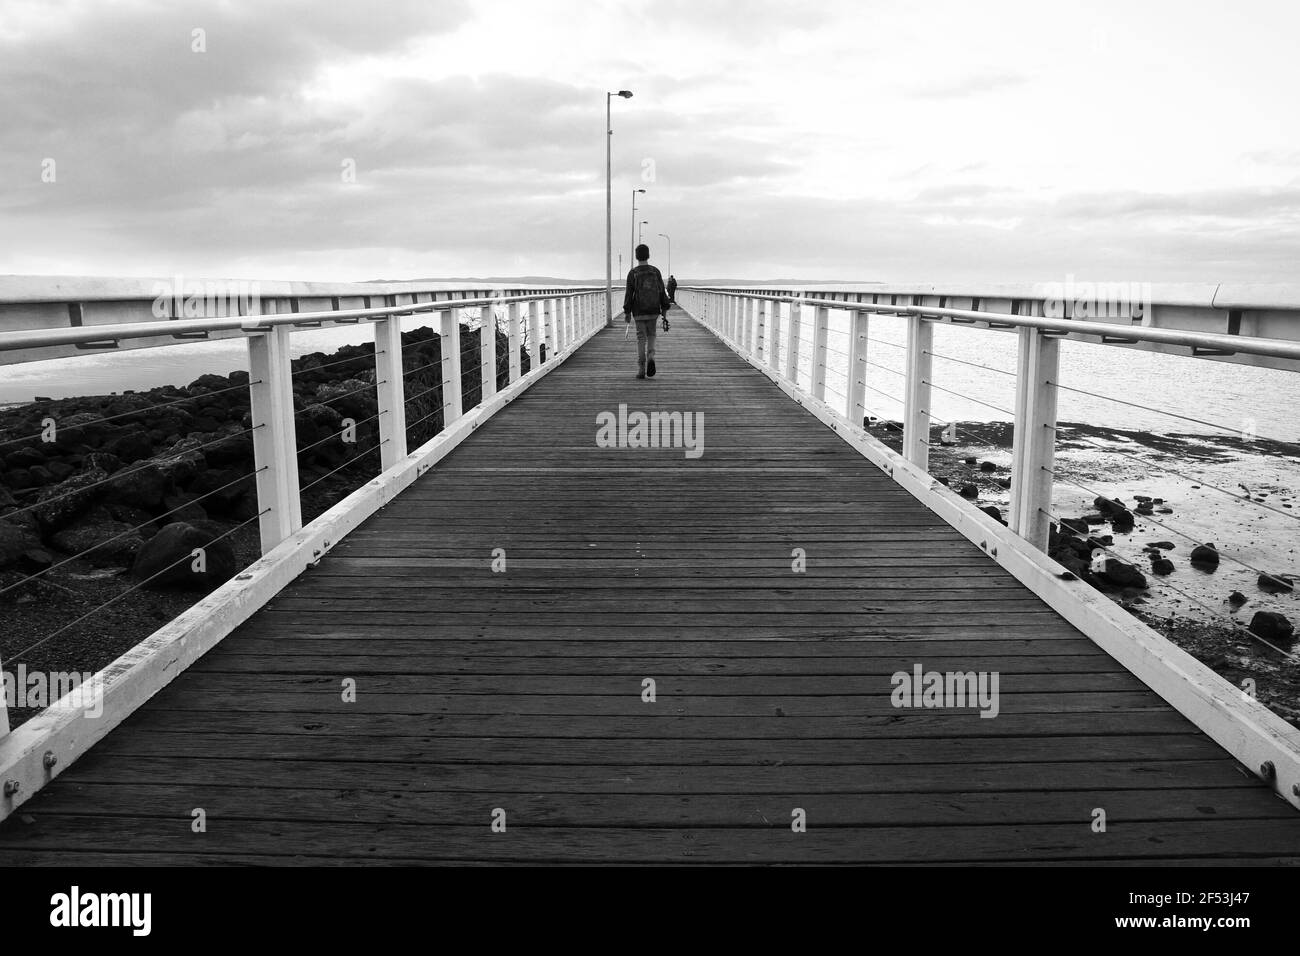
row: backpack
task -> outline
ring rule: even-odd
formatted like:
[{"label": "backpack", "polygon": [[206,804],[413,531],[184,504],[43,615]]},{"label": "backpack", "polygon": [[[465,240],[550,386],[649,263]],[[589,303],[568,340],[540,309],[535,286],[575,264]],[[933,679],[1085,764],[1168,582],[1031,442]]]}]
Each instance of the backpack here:
[{"label": "backpack", "polygon": [[659,315],[661,311],[661,279],[656,269],[646,266],[633,269],[633,313],[640,315]]}]

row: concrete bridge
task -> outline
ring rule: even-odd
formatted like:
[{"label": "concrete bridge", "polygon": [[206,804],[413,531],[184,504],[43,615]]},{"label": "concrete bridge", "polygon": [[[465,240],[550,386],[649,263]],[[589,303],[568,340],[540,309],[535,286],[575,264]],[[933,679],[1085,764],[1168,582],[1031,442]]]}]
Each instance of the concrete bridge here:
[{"label": "concrete bridge", "polygon": [[[1188,291],[1103,319],[1060,314],[1028,292],[683,289],[659,348],[659,375],[639,382],[621,324],[607,329],[603,288],[447,292],[385,286],[261,290],[252,315],[157,318],[138,289],[9,290],[0,353],[8,363],[71,353],[88,343],[117,348],[174,342],[176,333],[248,338],[263,558],[104,670],[103,714],[55,707],[0,737],[0,864],[619,863],[1296,863],[1300,858],[1300,733],[1057,565],[1041,551],[1050,518],[1056,348],[1061,336],[1292,369],[1300,359],[1294,303],[1276,293]],[[321,517],[301,524],[286,340],[296,328],[351,321],[374,322],[383,471]],[[955,320],[1018,346],[1019,374],[1012,510],[1004,527],[928,475],[930,328]],[[444,430],[422,446],[407,449],[400,320],[429,313],[443,336],[443,381],[461,384],[463,317],[481,308],[504,313],[511,347],[505,387],[491,336],[482,336],[479,403],[463,408],[463,388],[444,388]],[[862,429],[871,320],[880,313],[905,316],[909,329],[903,452],[892,451]],[[848,311],[850,391],[842,408],[827,400],[827,316]],[[638,412],[674,413],[659,448],[597,440],[598,429],[619,412],[626,423]]]}]

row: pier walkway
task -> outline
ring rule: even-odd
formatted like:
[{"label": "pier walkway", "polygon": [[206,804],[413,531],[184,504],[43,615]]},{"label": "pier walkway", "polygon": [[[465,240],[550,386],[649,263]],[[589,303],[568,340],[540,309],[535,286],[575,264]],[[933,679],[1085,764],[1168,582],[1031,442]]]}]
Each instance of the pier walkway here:
[{"label": "pier walkway", "polygon": [[[991,559],[683,312],[674,311],[672,331],[659,337],[659,376],[635,381],[635,349],[620,326],[595,338],[492,418],[0,825],[0,864],[705,863],[1300,862],[1300,816],[1199,729]],[[598,416],[678,410],[702,418],[702,449],[599,447]],[[996,673],[997,709],[895,707],[895,673]]]}]

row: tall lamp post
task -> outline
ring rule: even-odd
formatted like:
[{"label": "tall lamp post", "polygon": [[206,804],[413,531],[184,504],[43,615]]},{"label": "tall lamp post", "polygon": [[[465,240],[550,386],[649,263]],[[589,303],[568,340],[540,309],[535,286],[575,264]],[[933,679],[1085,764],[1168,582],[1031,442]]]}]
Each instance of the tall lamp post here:
[{"label": "tall lamp post", "polygon": [[638,245],[643,241],[643,233],[641,227],[648,224],[648,221],[641,221],[638,227]]},{"label": "tall lamp post", "polygon": [[613,314],[612,309],[612,189],[611,162],[611,145],[612,135],[611,102],[614,95],[627,99],[632,97],[632,91],[621,90],[616,93],[607,91],[607,135],[606,139],[607,151],[607,174],[606,243],[607,278],[606,287],[607,310],[606,327],[612,327]]},{"label": "tall lamp post", "polygon": [[632,247],[630,251],[631,255],[631,261],[635,262],[635,251],[637,226],[636,215],[636,197],[638,193],[645,194],[647,189],[641,188],[634,188],[632,191],[632,214],[631,243]]},{"label": "tall lamp post", "polygon": [[668,244],[667,265],[667,271],[672,275],[671,264],[671,237],[667,234],[657,234],[666,239]]}]

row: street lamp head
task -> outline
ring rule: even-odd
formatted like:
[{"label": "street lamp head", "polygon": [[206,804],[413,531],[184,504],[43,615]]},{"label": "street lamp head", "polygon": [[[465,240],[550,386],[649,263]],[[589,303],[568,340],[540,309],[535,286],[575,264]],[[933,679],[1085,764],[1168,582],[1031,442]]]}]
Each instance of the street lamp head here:
[{"label": "street lamp head", "polygon": [[638,193],[645,193],[647,189],[643,188],[638,188],[634,190],[634,191]]},{"label": "street lamp head", "polygon": [[633,94],[631,91],[625,90],[620,90],[617,95],[623,98],[632,98]]}]

